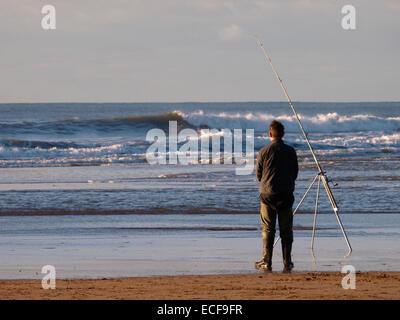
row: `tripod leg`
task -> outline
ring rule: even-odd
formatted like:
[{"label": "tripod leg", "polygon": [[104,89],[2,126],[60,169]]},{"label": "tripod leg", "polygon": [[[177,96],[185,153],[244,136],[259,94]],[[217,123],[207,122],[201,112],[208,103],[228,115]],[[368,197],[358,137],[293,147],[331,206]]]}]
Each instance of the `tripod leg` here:
[{"label": "tripod leg", "polygon": [[[293,217],[304,200],[314,184],[316,180],[319,176],[319,172],[314,178],[312,182],[305,193],[297,206],[293,212]],[[274,248],[280,238],[280,236],[278,236],[275,241],[274,244]]]},{"label": "tripod leg", "polygon": [[318,207],[319,194],[320,188],[321,176],[319,176],[318,181],[317,192],[316,197],[315,210],[314,217],[312,234],[311,245],[311,250],[313,258],[314,263],[315,263],[314,246],[314,239],[315,235],[316,223]]},{"label": "tripod leg", "polygon": [[347,254],[344,256],[345,258],[351,255],[352,249],[350,244],[343,226],[341,222],[340,218],[338,214],[338,208],[336,204],[336,202],[333,196],[329,186],[324,175],[322,175],[321,178],[324,186],[333,208],[334,213],[336,217],[341,230],[349,250]]},{"label": "tripod leg", "polygon": [[319,176],[319,174],[317,174],[314,178],[312,182],[305,193],[297,206],[293,212],[293,215],[295,215],[295,214],[302,203],[306,197],[309,191],[310,191],[316,180]]}]

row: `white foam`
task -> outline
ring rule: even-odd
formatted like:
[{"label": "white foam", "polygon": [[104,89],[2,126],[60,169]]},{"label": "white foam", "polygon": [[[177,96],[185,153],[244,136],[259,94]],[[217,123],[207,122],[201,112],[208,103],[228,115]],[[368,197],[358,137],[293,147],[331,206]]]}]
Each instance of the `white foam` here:
[{"label": "white foam", "polygon": [[[374,134],[370,133],[370,134],[363,135],[339,134],[335,136],[331,137],[315,137],[309,136],[311,143],[329,146],[356,147],[356,146],[366,148],[369,146],[400,146],[400,133],[386,134],[377,132]],[[294,140],[298,143],[304,142],[304,139],[298,138]]]},{"label": "white foam", "polygon": [[[299,132],[299,127],[294,115],[276,115],[258,112],[232,113],[223,112],[219,113],[205,113],[202,109],[191,113],[186,113],[179,111],[175,111],[187,121],[195,126],[205,125],[214,128],[224,128],[231,129],[235,128],[250,129],[254,129],[257,131],[265,131],[272,120],[278,120],[284,123],[287,132]],[[345,115],[341,115],[335,112],[330,113],[320,114],[312,116],[298,114],[307,132],[354,132],[365,131],[388,130],[398,130],[400,127],[400,117],[381,117],[369,114]]]}]

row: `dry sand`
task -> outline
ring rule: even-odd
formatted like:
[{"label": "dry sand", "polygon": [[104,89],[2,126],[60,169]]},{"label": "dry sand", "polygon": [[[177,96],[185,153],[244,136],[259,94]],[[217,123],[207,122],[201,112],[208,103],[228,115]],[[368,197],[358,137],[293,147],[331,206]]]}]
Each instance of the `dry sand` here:
[{"label": "dry sand", "polygon": [[279,273],[265,274],[260,273],[246,274],[147,277],[106,279],[83,279],[57,280],[55,290],[46,290],[42,289],[40,280],[0,280],[0,299],[141,299],[145,300],[150,299],[241,299],[249,300],[254,299],[400,299],[400,272],[365,272],[356,274],[356,290],[344,290],[341,285],[344,274],[331,272],[329,273],[301,273],[283,274]]}]

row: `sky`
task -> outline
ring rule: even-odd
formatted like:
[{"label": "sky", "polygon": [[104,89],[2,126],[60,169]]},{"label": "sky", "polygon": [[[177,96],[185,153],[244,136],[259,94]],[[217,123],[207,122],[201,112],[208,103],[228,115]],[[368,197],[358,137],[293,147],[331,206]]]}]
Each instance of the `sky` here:
[{"label": "sky", "polygon": [[[284,101],[285,97],[253,35],[262,39],[293,101],[400,101],[400,0],[142,0],[17,0],[0,0],[0,103],[29,102],[141,102],[226,101]],[[56,10],[56,30],[44,30],[41,25],[43,5],[53,5]],[[356,10],[356,30],[342,29],[342,6],[352,4]]]}]

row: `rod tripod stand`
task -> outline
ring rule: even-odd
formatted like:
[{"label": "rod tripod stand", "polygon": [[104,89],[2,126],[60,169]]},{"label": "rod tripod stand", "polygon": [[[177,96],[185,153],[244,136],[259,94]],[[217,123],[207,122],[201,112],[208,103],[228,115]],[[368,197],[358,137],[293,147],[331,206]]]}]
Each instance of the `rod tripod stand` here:
[{"label": "rod tripod stand", "polygon": [[[311,246],[311,250],[314,259],[314,244],[316,225],[318,208],[319,194],[321,186],[321,181],[324,186],[336,217],[342,233],[349,250],[345,257],[347,257],[351,254],[352,250],[351,246],[338,213],[338,208],[335,200],[329,187],[327,178],[323,172],[318,172],[312,181],[310,185],[306,191],[293,212],[293,217],[301,205],[317,180],[318,180],[316,198],[314,216],[312,233]],[[274,242],[274,246],[276,245],[280,238],[279,236]]]},{"label": "rod tripod stand", "polygon": [[[348,252],[345,256],[346,259],[351,253],[352,249],[343,226],[338,213],[339,210],[334,197],[332,193],[329,185],[329,181],[322,169],[308,138],[308,136],[304,129],[299,117],[296,111],[284,85],[274,66],[270,57],[260,40],[256,36],[256,39],[264,54],[267,60],[271,66],[274,73],[279,82],[292,110],[299,125],[308,146],[310,150],[318,170],[318,172],[297,206],[293,212],[293,216],[295,214],[318,178],[317,192],[314,216],[312,236],[311,245],[311,250],[314,259],[314,249],[313,251],[314,244],[315,232],[320,188],[322,183],[325,189],[337,220],[346,243],[348,248]],[[278,237],[274,243],[274,247],[278,241],[279,241],[280,237]]]}]

